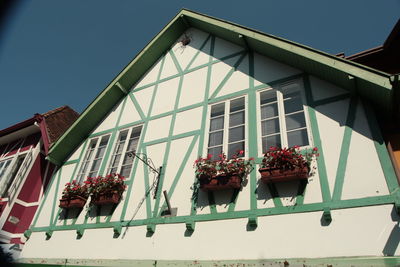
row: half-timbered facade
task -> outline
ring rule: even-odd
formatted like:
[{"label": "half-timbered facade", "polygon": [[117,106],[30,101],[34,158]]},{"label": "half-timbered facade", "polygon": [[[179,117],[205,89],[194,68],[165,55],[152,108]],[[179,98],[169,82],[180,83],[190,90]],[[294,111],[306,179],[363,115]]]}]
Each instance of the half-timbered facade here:
[{"label": "half-timbered facade", "polygon": [[45,189],[52,176],[55,165],[45,160],[49,148],[57,139],[74,121],[78,117],[77,113],[68,107],[64,106],[43,114],[36,114],[31,118],[0,131],[0,230],[0,242],[3,244],[24,244],[25,239],[23,234],[29,227],[41,200]]},{"label": "half-timbered facade", "polygon": [[[375,256],[369,260],[376,262],[399,259],[383,257],[398,255],[398,224],[399,186],[375,116],[374,107],[390,114],[397,103],[393,96],[393,76],[277,37],[265,34],[231,23],[189,11],[183,10],[161,31],[88,107],[50,151],[48,159],[58,165],[39,211],[26,235],[28,240],[20,262],[87,265],[117,263],[153,265],[170,263],[186,265],[197,259],[204,264],[265,263],[272,259],[303,259],[302,263],[317,263],[317,258]],[[253,157],[259,165],[266,149],[271,146],[295,146],[304,150],[317,147],[321,156],[311,164],[316,169],[304,189],[299,182],[283,182],[268,186],[261,182],[257,164],[244,181],[242,189],[207,192],[194,190],[195,173],[192,165],[197,157],[224,152],[229,156],[242,149],[246,158]],[[118,172],[125,177],[127,186],[121,201],[117,205],[94,206],[88,201],[84,209],[66,210],[58,207],[64,185],[73,180],[83,182],[86,178]],[[172,215],[165,216],[169,203],[173,211]],[[359,264],[363,259],[346,258]]]}]

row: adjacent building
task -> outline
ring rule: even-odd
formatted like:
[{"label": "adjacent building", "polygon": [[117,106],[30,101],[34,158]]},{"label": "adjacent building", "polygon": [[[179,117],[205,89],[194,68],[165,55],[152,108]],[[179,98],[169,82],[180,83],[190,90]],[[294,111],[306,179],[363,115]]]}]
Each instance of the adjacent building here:
[{"label": "adjacent building", "polygon": [[31,118],[9,127],[0,131],[0,242],[3,244],[17,244],[19,250],[24,243],[23,233],[28,229],[37,210],[40,202],[55,169],[55,165],[45,160],[50,147],[78,117],[77,113],[67,106],[64,106],[43,114],[36,114]]}]

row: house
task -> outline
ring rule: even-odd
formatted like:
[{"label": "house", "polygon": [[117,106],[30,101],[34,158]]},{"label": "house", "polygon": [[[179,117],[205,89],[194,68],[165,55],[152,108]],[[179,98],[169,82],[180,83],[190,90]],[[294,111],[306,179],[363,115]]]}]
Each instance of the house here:
[{"label": "house", "polygon": [[23,233],[28,229],[30,225],[55,168],[55,165],[45,160],[45,158],[51,146],[58,138],[75,120],[79,115],[66,105],[43,114],[36,114],[31,118],[9,127],[0,131],[0,242],[3,244],[9,244],[20,249],[24,242]]},{"label": "house", "polygon": [[[162,30],[91,103],[74,123],[50,149],[47,159],[58,166],[30,229],[25,232],[27,240],[19,264],[52,264],[58,266],[93,266],[124,265],[128,266],[185,265],[217,266],[242,265],[260,266],[365,265],[399,264],[399,218],[400,192],[395,172],[378,123],[378,112],[392,118],[399,103],[394,92],[398,90],[398,75],[393,75],[286,40],[219,19],[183,9]],[[242,150],[245,158],[255,157],[256,166],[242,181],[240,190],[203,191],[198,189],[193,164],[198,157],[224,152],[231,156],[238,150]],[[298,181],[264,184],[258,169],[269,146],[291,147],[296,145],[304,152],[317,146],[320,156],[312,162],[313,173],[306,184]],[[83,199],[84,208],[60,208],[64,185],[74,181],[83,183],[87,177],[105,176],[116,172],[126,178],[122,199],[114,199],[114,204],[102,205],[98,198]]]}]

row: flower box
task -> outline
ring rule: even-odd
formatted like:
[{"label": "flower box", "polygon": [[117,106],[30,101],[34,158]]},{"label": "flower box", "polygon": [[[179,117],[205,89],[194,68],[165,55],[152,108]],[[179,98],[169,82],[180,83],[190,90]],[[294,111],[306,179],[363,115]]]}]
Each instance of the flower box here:
[{"label": "flower box", "polygon": [[110,191],[112,192],[101,193],[99,194],[95,197],[92,196],[92,198],[91,203],[99,206],[109,204],[117,204],[120,202],[121,198],[121,193],[117,191]]},{"label": "flower box", "polygon": [[259,171],[261,175],[261,180],[265,183],[270,183],[281,182],[299,180],[306,180],[309,176],[309,168],[306,166],[302,168],[296,167],[292,169],[284,169],[265,167],[267,168],[260,168]]},{"label": "flower box", "polygon": [[61,198],[60,201],[59,207],[62,208],[68,209],[71,208],[82,208],[85,206],[87,199],[79,196],[74,196],[76,197],[66,198]]},{"label": "flower box", "polygon": [[236,174],[222,174],[224,175],[219,175],[211,177],[207,176],[201,176],[199,180],[200,184],[200,189],[201,189],[206,192],[213,191],[217,191],[231,189],[240,189],[241,187],[242,182],[242,178]]}]

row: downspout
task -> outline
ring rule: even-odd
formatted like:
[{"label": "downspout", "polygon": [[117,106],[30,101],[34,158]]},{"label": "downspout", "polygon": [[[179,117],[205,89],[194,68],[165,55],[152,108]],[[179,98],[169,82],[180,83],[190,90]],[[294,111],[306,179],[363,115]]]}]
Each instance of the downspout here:
[{"label": "downspout", "polygon": [[39,125],[43,142],[45,155],[47,155],[49,150],[49,146],[50,144],[47,131],[47,125],[45,119],[46,118],[42,115],[37,113],[37,114],[34,115],[35,120]]}]

